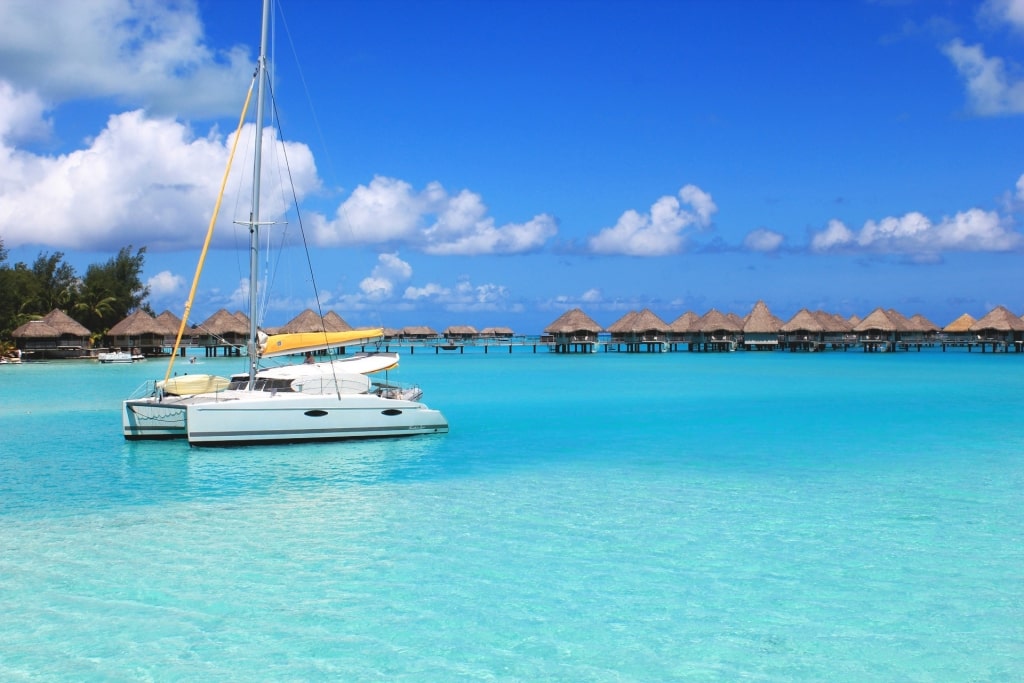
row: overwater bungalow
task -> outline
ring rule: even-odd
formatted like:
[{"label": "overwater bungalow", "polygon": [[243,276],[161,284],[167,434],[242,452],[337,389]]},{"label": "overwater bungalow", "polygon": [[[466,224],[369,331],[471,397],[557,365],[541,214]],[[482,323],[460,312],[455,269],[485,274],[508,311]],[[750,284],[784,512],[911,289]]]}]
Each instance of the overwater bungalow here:
[{"label": "overwater bungalow", "polygon": [[136,349],[144,355],[156,355],[162,353],[165,343],[166,325],[146,311],[140,308],[110,328],[105,336],[106,344],[111,348],[127,350]]},{"label": "overwater bungalow", "polygon": [[224,355],[241,355],[241,349],[247,345],[249,334],[249,326],[247,318],[244,314],[232,314],[225,309],[221,309],[197,326],[196,331],[195,344],[204,347],[207,356],[217,356],[219,350]]},{"label": "overwater bungalow", "polygon": [[900,326],[890,318],[884,309],[877,308],[853,328],[864,351],[895,351],[900,337]]},{"label": "overwater bungalow", "polygon": [[910,321],[923,336],[927,343],[932,344],[936,341],[940,328],[932,321],[920,313],[915,313],[910,317]]},{"label": "overwater bungalow", "polygon": [[497,326],[495,327],[487,327],[481,330],[479,334],[479,337],[487,339],[502,340],[510,340],[514,335],[514,330],[509,327]]},{"label": "overwater bungalow", "polygon": [[857,336],[853,332],[853,325],[840,315],[819,310],[812,313],[822,324],[824,329],[821,341],[829,348],[836,350],[846,350],[857,343]]},{"label": "overwater bungalow", "polygon": [[54,309],[40,319],[27,322],[14,330],[11,334],[18,348],[26,355],[31,354],[38,358],[75,358],[84,356],[90,347],[90,331],[59,309]]},{"label": "overwater bungalow", "polygon": [[964,313],[958,317],[940,330],[943,351],[945,351],[947,346],[968,346],[976,336],[970,332],[970,328],[977,320],[968,313]]},{"label": "overwater bungalow", "polygon": [[472,341],[478,336],[478,332],[475,327],[468,325],[453,325],[446,328],[443,333],[444,337],[448,340],[463,343]]},{"label": "overwater bungalow", "polygon": [[578,307],[564,313],[544,329],[545,342],[550,344],[551,351],[558,353],[593,353],[597,351],[598,336],[604,329]]},{"label": "overwater bungalow", "polygon": [[758,300],[743,322],[742,329],[742,342],[744,350],[775,350],[779,348],[780,330],[784,322],[772,313],[764,301]]},{"label": "overwater bungalow", "polygon": [[669,324],[669,339],[670,349],[674,351],[678,349],[683,344],[687,345],[688,350],[692,350],[692,346],[700,334],[692,328],[701,317],[692,311],[687,311],[681,315]]},{"label": "overwater bungalow", "polygon": [[969,330],[976,335],[975,343],[980,344],[983,353],[989,345],[994,353],[998,350],[1007,351],[1020,351],[1024,338],[1024,321],[1000,304],[983,317],[970,326]]},{"label": "overwater bungalow", "polygon": [[824,336],[826,331],[826,325],[814,314],[806,308],[799,311],[789,320],[780,327],[780,331],[783,335],[783,342],[789,351],[819,351],[825,348]]},{"label": "overwater bungalow", "polygon": [[[335,312],[330,311],[322,317],[311,309],[306,309],[284,325],[271,331],[275,334],[288,334],[328,332],[344,332],[354,329]],[[345,353],[344,347],[338,347],[335,353]],[[327,349],[315,353],[319,355],[329,353]]]},{"label": "overwater bungalow", "polygon": [[403,340],[418,341],[435,340],[440,338],[438,332],[428,326],[403,326],[400,336]]},{"label": "overwater bungalow", "polygon": [[742,330],[742,323],[712,308],[694,323],[690,328],[698,334],[694,343],[690,345],[690,350],[703,351],[736,351],[738,338]]},{"label": "overwater bungalow", "polygon": [[[155,317],[163,329],[164,337],[162,348],[173,349],[174,344],[181,326],[181,319],[167,309],[163,312]],[[181,354],[185,356],[184,346],[192,344],[193,332],[187,325],[182,331],[181,346],[182,344]]]},{"label": "overwater bungalow", "polygon": [[669,325],[647,308],[641,311],[631,311],[607,328],[611,336],[610,344],[606,345],[606,351],[613,345],[617,351],[621,351],[624,345],[626,352],[662,352],[668,350],[668,334],[670,330]]}]

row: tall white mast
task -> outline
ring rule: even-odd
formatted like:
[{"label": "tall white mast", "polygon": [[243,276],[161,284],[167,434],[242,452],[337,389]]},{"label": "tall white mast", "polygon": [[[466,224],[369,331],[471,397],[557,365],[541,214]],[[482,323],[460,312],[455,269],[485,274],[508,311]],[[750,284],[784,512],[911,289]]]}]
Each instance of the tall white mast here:
[{"label": "tall white mast", "polygon": [[264,116],[266,83],[268,78],[267,57],[271,0],[263,0],[263,6],[260,48],[257,63],[257,100],[256,107],[254,164],[251,209],[249,225],[250,238],[249,243],[250,262],[249,267],[249,340],[247,349],[249,361],[249,390],[254,389],[257,366],[257,325],[258,299],[257,295],[260,206],[262,139]]}]

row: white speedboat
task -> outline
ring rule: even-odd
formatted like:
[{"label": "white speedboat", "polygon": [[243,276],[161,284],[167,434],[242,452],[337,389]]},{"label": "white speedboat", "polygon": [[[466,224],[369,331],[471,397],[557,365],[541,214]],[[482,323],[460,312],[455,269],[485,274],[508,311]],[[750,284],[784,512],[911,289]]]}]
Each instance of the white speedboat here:
[{"label": "white speedboat", "polygon": [[102,352],[97,355],[97,360],[101,363],[131,363],[135,360],[133,356],[130,352],[120,351],[115,351],[111,352]]}]

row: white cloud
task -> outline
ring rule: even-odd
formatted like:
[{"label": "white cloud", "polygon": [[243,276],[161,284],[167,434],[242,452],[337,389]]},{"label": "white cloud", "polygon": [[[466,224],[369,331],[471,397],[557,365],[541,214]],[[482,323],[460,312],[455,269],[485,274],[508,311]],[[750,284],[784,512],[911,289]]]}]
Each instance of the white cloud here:
[{"label": "white cloud", "polygon": [[710,195],[694,185],[686,185],[679,191],[678,196],[663,196],[652,205],[649,213],[643,214],[631,209],[622,214],[614,227],[604,229],[588,240],[589,249],[596,253],[633,255],[638,256],[659,256],[679,252],[684,244],[686,230],[690,228],[704,229],[710,226],[712,216],[718,210]]},{"label": "white cloud", "polygon": [[1007,24],[1019,31],[1024,31],[1024,0],[987,0],[982,7],[982,13],[992,18],[1001,23]]},{"label": "white cloud", "polygon": [[141,106],[159,115],[178,113],[194,117],[236,113],[255,64],[245,46],[219,51],[207,46],[196,2],[165,3],[130,0],[50,0],[40,2],[16,1],[0,2],[0,73],[18,87],[35,91],[46,101],[59,102],[74,99],[112,98],[129,107]]},{"label": "white cloud", "polygon": [[380,301],[390,298],[397,284],[409,280],[412,275],[412,266],[398,257],[397,253],[379,255],[377,264],[369,277],[363,279],[360,284],[360,290],[372,301]]},{"label": "white cloud", "polygon": [[[169,119],[151,118],[139,109],[109,117],[106,127],[82,148],[62,155],[37,155],[8,145],[0,127],[0,223],[5,226],[4,243],[12,247],[30,244],[72,249],[115,250],[127,243],[138,243],[142,235],[151,251],[192,248],[202,243],[227,161],[231,139],[213,134],[197,139],[186,125]],[[320,185],[311,153],[304,144],[287,143],[287,153],[300,198]],[[243,127],[242,140],[228,187],[249,189],[251,171],[237,161],[245,156],[244,144],[253,141],[253,126]],[[267,184],[261,200],[264,219],[278,219],[285,211],[284,197]],[[13,90],[0,88],[0,112],[10,112],[26,99]],[[268,128],[264,137],[264,155],[270,165],[280,156],[275,130]],[[238,202],[226,201],[219,221],[230,226],[235,205],[248,206],[247,196]],[[219,243],[230,242],[230,229],[217,232]],[[22,116],[20,126],[31,128],[31,121]],[[38,108],[22,105],[22,110],[39,112]],[[11,130],[10,117],[2,122]]]},{"label": "white cloud", "polygon": [[969,209],[935,223],[919,212],[911,212],[901,217],[887,217],[878,221],[868,220],[859,232],[853,232],[838,220],[832,220],[826,229],[813,235],[810,249],[819,252],[842,250],[906,254],[916,257],[928,258],[942,252],[957,251],[1009,251],[1024,246],[1024,240],[1020,234],[1009,229],[998,213],[979,209]]},{"label": "white cloud", "polygon": [[405,290],[404,299],[411,301],[427,301],[449,311],[467,312],[484,311],[502,311],[519,310],[522,306],[509,304],[509,291],[505,286],[492,283],[474,285],[467,279],[460,279],[454,287],[448,288],[436,283],[431,283],[421,287],[409,287]]},{"label": "white cloud", "polygon": [[249,278],[241,278],[236,289],[227,296],[227,298],[222,300],[221,306],[232,311],[237,310],[248,310],[249,298]]},{"label": "white cloud", "polygon": [[998,57],[986,57],[981,45],[967,46],[958,38],[944,46],[944,51],[957,68],[966,84],[968,95],[974,112],[980,115],[999,115],[1024,113],[1024,80],[1012,78],[1008,73],[1003,59]]},{"label": "white cloud", "polygon": [[785,238],[782,234],[763,228],[759,228],[748,233],[744,240],[744,246],[752,251],[767,252],[771,252],[776,251],[782,244]]},{"label": "white cloud", "polygon": [[430,183],[419,193],[406,181],[377,175],[368,185],[359,185],[339,207],[332,221],[317,216],[313,224],[317,241],[323,245],[404,243],[431,254],[446,255],[510,254],[536,250],[557,233],[557,222],[549,215],[539,215],[525,223],[496,226],[479,195],[468,190],[451,195],[437,182]]},{"label": "white cloud", "polygon": [[402,298],[413,301],[429,299],[441,299],[447,296],[451,291],[441,285],[434,283],[429,283],[422,287],[407,287]]},{"label": "white cloud", "polygon": [[829,223],[827,227],[824,231],[814,234],[811,241],[811,249],[814,251],[826,251],[838,247],[843,247],[851,243],[854,238],[853,234],[841,221],[833,219]]},{"label": "white cloud", "polygon": [[1018,180],[1016,184],[1016,198],[1020,201],[1024,202],[1024,174]]},{"label": "white cloud", "polygon": [[580,298],[581,301],[591,303],[600,302],[603,298],[601,290],[597,288],[591,288],[583,293]]},{"label": "white cloud", "polygon": [[151,296],[156,299],[162,299],[175,294],[182,290],[184,283],[184,278],[169,271],[164,270],[149,278],[146,283],[150,290]]},{"label": "white cloud", "polygon": [[5,144],[34,139],[44,139],[50,135],[52,123],[44,117],[47,107],[37,93],[30,91],[20,91],[8,82],[0,80],[0,140]]}]

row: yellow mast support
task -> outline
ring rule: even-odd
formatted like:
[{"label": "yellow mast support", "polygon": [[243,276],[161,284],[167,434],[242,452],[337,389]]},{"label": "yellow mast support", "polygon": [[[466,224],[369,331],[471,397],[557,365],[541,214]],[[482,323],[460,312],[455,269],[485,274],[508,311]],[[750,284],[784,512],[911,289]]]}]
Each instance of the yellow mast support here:
[{"label": "yellow mast support", "polygon": [[164,380],[165,383],[170,378],[183,333],[188,321],[201,274],[212,238],[230,171],[238,144],[256,81],[255,75],[247,94],[236,132],[218,196],[209,224],[204,243],[199,259],[176,338],[171,354]]}]

